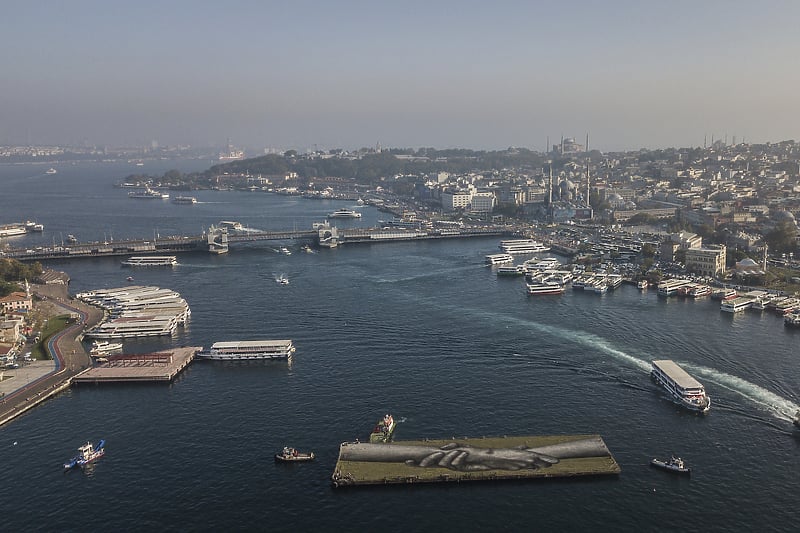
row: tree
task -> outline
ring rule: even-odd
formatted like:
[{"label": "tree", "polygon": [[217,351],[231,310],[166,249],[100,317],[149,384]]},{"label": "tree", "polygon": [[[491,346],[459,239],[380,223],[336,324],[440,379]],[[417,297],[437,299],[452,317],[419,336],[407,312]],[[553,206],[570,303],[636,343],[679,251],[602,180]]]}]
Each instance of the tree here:
[{"label": "tree", "polygon": [[793,221],[789,220],[783,220],[777,224],[775,228],[766,235],[765,239],[771,250],[776,253],[793,253],[797,252],[797,228]]}]

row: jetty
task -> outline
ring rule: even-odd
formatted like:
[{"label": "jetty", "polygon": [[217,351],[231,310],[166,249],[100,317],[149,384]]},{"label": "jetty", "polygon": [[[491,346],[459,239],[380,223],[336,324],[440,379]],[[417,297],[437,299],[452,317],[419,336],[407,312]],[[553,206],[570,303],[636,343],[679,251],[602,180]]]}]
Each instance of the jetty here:
[{"label": "jetty", "polygon": [[340,445],[339,456],[331,479],[333,487],[427,483],[563,478],[586,476],[618,475],[621,469],[599,435],[560,435],[556,436],[511,436],[404,441],[382,444],[345,442]]},{"label": "jetty", "polygon": [[169,351],[140,354],[129,354],[108,356],[105,361],[73,377],[72,382],[76,384],[95,383],[128,382],[170,382],[193,360],[197,352],[201,351],[203,347],[179,347]]}]

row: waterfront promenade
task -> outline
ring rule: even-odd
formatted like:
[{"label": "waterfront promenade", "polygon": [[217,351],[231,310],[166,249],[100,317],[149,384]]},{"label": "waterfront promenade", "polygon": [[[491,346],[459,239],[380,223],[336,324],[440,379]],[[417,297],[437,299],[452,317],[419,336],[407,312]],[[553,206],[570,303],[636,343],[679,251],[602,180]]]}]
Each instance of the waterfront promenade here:
[{"label": "waterfront promenade", "polygon": [[32,290],[37,297],[35,305],[45,319],[66,314],[75,314],[78,318],[65,329],[55,334],[47,343],[47,350],[52,359],[30,363],[18,369],[6,371],[6,378],[0,384],[0,392],[4,393],[0,401],[0,425],[9,421],[70,386],[72,378],[91,367],[91,359],[80,341],[82,332],[100,322],[103,317],[102,311],[70,298],[65,285],[31,285]]}]

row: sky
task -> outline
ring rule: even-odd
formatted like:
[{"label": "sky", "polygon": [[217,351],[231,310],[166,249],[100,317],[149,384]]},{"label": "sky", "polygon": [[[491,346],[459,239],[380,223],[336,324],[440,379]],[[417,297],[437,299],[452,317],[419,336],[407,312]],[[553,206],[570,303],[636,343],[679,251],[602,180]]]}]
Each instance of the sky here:
[{"label": "sky", "polygon": [[514,146],[541,151],[564,136],[583,142],[588,133],[590,147],[605,151],[700,146],[714,138],[758,143],[795,139],[800,111],[799,30],[800,1],[645,1],[416,1],[181,1],[2,0],[0,26],[0,144],[172,145],[221,146],[228,141],[247,150],[381,147],[502,149]]}]

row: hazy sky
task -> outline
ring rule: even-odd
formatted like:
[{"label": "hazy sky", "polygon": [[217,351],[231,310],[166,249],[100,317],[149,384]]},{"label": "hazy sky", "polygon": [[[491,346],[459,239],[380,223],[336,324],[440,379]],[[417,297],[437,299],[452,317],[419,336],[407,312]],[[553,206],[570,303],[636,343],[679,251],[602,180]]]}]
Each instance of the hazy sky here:
[{"label": "hazy sky", "polygon": [[796,132],[800,117],[800,1],[495,1],[235,1],[86,1],[4,0],[0,6],[0,143],[146,144],[155,139],[161,144],[222,145],[229,137],[235,145],[257,148],[355,148],[364,146],[501,148],[518,146],[541,150],[564,135],[583,141],[588,131],[592,147],[607,150],[703,145],[704,135],[756,142],[800,139]]}]

